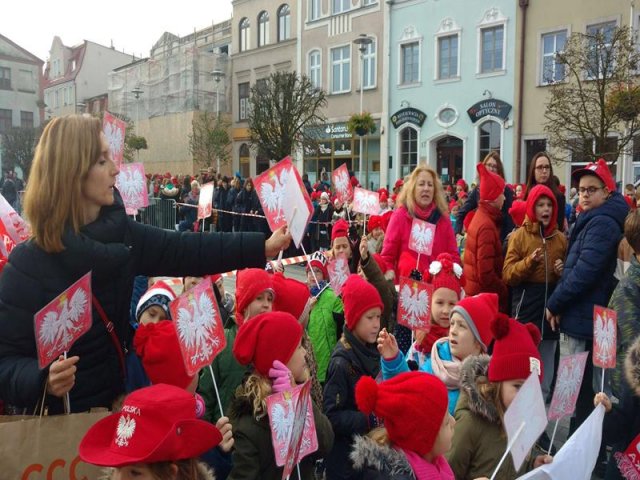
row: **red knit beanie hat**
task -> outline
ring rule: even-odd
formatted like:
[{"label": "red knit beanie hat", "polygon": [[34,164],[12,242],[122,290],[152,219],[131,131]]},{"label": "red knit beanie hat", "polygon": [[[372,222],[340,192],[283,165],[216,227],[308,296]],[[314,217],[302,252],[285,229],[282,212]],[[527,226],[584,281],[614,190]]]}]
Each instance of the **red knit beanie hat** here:
[{"label": "red knit beanie hat", "polygon": [[499,308],[499,299],[497,294],[493,293],[482,293],[477,295],[465,298],[461,300],[455,305],[451,311],[451,315],[457,313],[463,317],[475,338],[481,345],[485,353],[493,339],[493,334],[491,330],[491,325],[498,314]]},{"label": "red knit beanie hat", "polygon": [[359,276],[355,274],[351,274],[346,281],[342,289],[342,294],[344,306],[345,320],[348,330],[352,331],[355,327],[365,312],[378,306],[382,310],[384,307],[380,295],[375,287]]},{"label": "red knit beanie hat", "polygon": [[332,229],[331,239],[332,245],[335,238],[347,237],[348,235],[349,224],[343,219],[339,219],[333,226]]},{"label": "red knit beanie hat", "polygon": [[313,267],[320,269],[323,275],[323,280],[328,281],[329,277],[327,266],[327,259],[323,252],[317,251],[310,256],[309,261],[307,265],[307,270]]},{"label": "red knit beanie hat", "polygon": [[143,294],[140,299],[136,308],[136,319],[139,321],[142,314],[146,310],[152,306],[156,305],[162,308],[166,315],[170,320],[171,316],[169,309],[169,304],[176,299],[175,293],[169,285],[163,281],[158,281]]},{"label": "red knit beanie hat", "polygon": [[444,417],[447,412],[448,400],[447,390],[443,382],[432,374],[414,371],[402,373],[379,384],[372,378],[365,375],[356,383],[355,398],[359,410],[368,415],[372,413],[383,419],[384,426],[393,445],[416,453],[423,456],[431,451],[440,430]]},{"label": "red knit beanie hat", "polygon": [[282,273],[278,272],[273,275],[273,285],[275,292],[275,299],[273,303],[273,310],[290,313],[298,320],[304,312],[310,296],[309,288],[306,284],[294,279],[286,278]]},{"label": "red knit beanie hat", "polygon": [[171,320],[163,320],[157,323],[141,324],[136,330],[134,337],[134,347],[137,354],[141,359],[145,372],[153,384],[169,384],[181,388],[186,388],[194,378],[187,374],[184,364],[175,327]]},{"label": "red knit beanie hat", "polygon": [[372,231],[376,228],[382,228],[382,217],[378,215],[371,215],[368,222],[367,231],[371,232]]},{"label": "red knit beanie hat", "polygon": [[239,329],[233,347],[234,358],[242,365],[253,364],[257,372],[266,377],[275,360],[279,360],[286,365],[299,345],[302,337],[302,327],[294,316],[285,312],[266,312],[258,315],[249,322],[245,323]]},{"label": "red knit beanie hat", "polygon": [[236,280],[236,324],[241,327],[244,322],[244,312],[250,303],[258,297],[258,295],[267,290],[274,293],[272,281],[272,276],[263,269],[252,268],[251,269],[238,270]]},{"label": "red knit beanie hat", "polygon": [[532,323],[523,324],[502,314],[498,314],[491,326],[495,339],[492,356],[489,363],[488,378],[490,382],[496,382],[528,378],[531,372],[536,371],[541,380],[543,376],[543,367],[537,346],[542,338],[539,329]]},{"label": "red knit beanie hat", "polygon": [[432,283],[434,292],[440,288],[447,288],[456,292],[459,299],[461,296],[462,288],[465,284],[465,278],[463,275],[463,270],[459,263],[456,262],[454,257],[448,253],[441,253],[430,265],[429,269],[430,279],[430,283]]},{"label": "red knit beanie hat", "polygon": [[522,226],[524,221],[527,209],[527,202],[520,200],[515,200],[512,204],[508,211],[508,212],[512,219],[515,225],[518,227]]},{"label": "red knit beanie hat", "polygon": [[506,184],[504,179],[499,175],[487,170],[484,164],[480,163],[477,166],[480,182],[480,200],[491,201],[495,201],[500,195],[504,193],[505,186]]}]

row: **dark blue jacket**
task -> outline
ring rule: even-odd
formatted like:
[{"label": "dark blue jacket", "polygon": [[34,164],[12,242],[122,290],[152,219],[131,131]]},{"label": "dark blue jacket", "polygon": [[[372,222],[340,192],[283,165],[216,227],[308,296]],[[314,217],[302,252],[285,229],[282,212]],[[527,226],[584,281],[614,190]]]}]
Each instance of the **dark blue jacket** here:
[{"label": "dark blue jacket", "polygon": [[622,237],[624,221],[628,212],[628,206],[620,193],[614,192],[608,200],[600,207],[580,214],[570,234],[568,255],[565,262],[563,274],[548,302],[547,306],[552,313],[561,315],[560,323],[561,331],[573,337],[590,340],[593,336],[593,305],[607,306],[616,283],[614,276],[618,244]]}]

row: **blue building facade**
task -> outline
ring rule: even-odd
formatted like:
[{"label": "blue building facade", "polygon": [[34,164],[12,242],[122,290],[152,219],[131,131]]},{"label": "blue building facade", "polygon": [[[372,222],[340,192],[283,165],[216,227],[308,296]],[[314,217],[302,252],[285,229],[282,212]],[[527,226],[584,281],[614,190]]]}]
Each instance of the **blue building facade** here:
[{"label": "blue building facade", "polygon": [[495,0],[491,3],[467,0],[394,0],[388,11],[388,32],[389,52],[388,87],[389,183],[407,175],[419,163],[427,163],[437,171],[444,183],[454,184],[460,177],[471,183],[476,177],[476,163],[492,150],[500,151],[508,182],[512,180],[514,143],[515,63],[516,39],[516,11],[518,3],[512,0]]}]

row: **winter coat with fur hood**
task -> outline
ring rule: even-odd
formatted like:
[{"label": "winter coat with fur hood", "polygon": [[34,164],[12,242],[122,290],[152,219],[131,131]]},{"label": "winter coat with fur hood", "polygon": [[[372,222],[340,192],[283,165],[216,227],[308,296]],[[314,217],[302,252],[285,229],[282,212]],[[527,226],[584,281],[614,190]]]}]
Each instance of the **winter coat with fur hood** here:
[{"label": "winter coat with fur hood", "polygon": [[[457,480],[469,480],[481,477],[490,477],[498,464],[507,447],[508,440],[495,404],[485,399],[480,393],[478,387],[478,378],[487,376],[490,356],[486,355],[468,357],[463,363],[461,371],[461,394],[458,401],[454,417],[456,421],[451,449],[445,455],[448,462]],[[533,457],[524,463],[519,472],[516,473],[511,456],[507,456],[496,476],[496,480],[512,480],[529,471],[533,465]]]},{"label": "winter coat with fur hood", "polygon": [[398,450],[389,445],[380,445],[369,437],[355,436],[353,447],[350,457],[356,471],[362,472],[362,480],[416,480],[412,469],[404,454]]}]

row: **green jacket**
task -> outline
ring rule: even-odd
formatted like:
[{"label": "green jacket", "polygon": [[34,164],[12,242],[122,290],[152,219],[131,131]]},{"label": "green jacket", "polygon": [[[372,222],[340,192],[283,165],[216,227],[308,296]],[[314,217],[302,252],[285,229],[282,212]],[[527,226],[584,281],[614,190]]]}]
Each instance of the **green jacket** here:
[{"label": "green jacket", "polygon": [[[226,345],[223,351],[218,354],[212,362],[211,367],[214,373],[225,416],[229,415],[227,411],[235,393],[236,388],[242,383],[245,373],[249,371],[249,367],[242,366],[238,363],[233,355],[233,345],[237,334],[238,328],[233,317],[229,317],[225,330]],[[211,370],[208,368],[203,368],[200,373],[197,392],[203,397],[206,408],[204,419],[215,424],[220,417],[220,410],[211,375]]]},{"label": "green jacket", "polygon": [[[245,399],[241,398],[235,398],[230,413],[230,419],[233,426],[234,445],[233,458],[233,467],[227,480],[281,480],[283,468],[276,465],[268,417],[266,414],[257,421],[253,413],[252,405]],[[303,459],[300,463],[301,480],[314,479],[315,461],[326,456],[332,447],[334,437],[330,422],[314,403],[313,410],[318,442],[318,450]],[[290,478],[294,480],[300,480],[295,468]]]},{"label": "green jacket", "polygon": [[338,339],[337,330],[337,326],[334,314],[342,315],[344,311],[342,300],[336,296],[332,289],[327,287],[320,295],[316,303],[311,310],[307,328],[308,334],[312,344],[317,364],[317,378],[320,383],[324,384],[329,363],[332,351]]},{"label": "green jacket", "polygon": [[[507,448],[508,440],[497,411],[494,404],[485,400],[478,391],[476,381],[479,376],[487,376],[488,370],[489,356],[485,355],[471,356],[464,361],[461,372],[461,392],[454,415],[455,421],[454,434],[451,447],[445,456],[455,475],[456,480],[470,480],[481,477],[490,478]],[[519,477],[533,468],[533,455],[524,461],[520,471],[516,473],[511,455],[508,455],[496,475],[495,480],[512,480]]]}]

